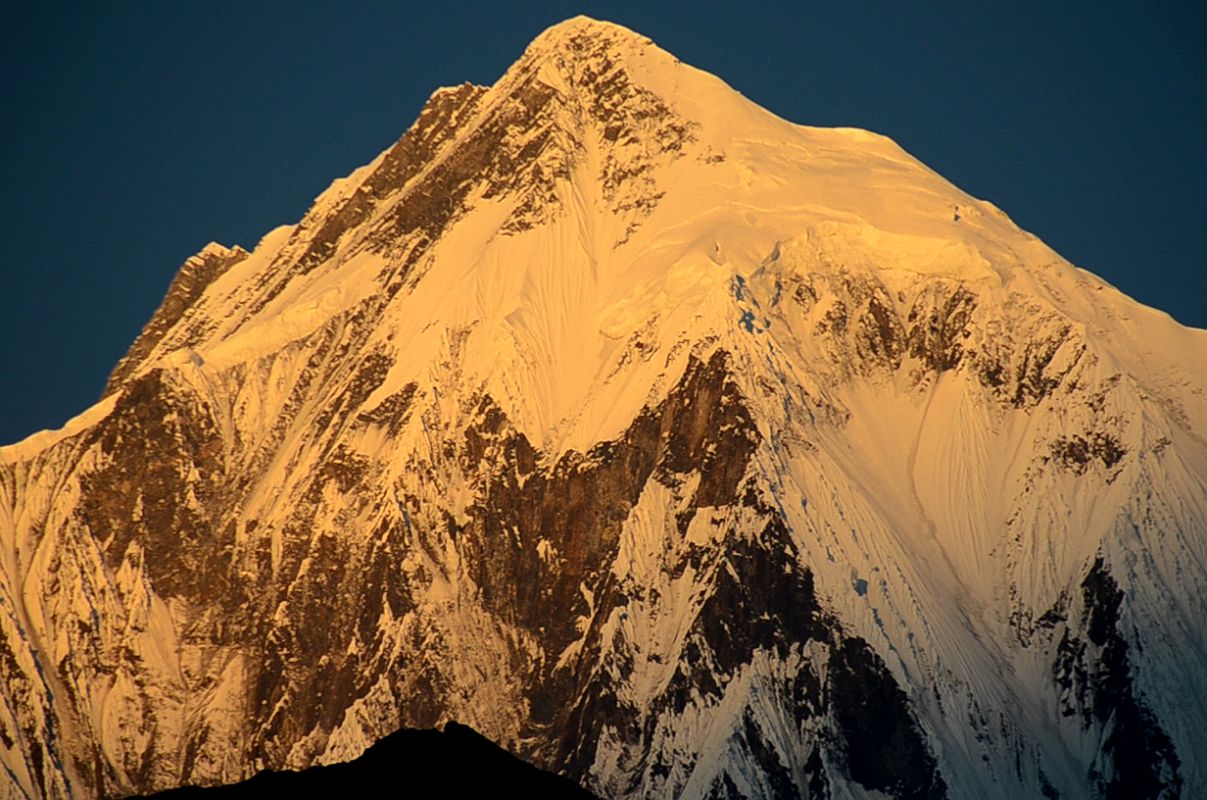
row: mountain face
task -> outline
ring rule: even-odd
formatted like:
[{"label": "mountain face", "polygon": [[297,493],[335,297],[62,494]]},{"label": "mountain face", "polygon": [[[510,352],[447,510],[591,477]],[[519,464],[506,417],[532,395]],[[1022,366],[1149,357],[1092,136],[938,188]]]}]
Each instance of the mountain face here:
[{"label": "mountain face", "polygon": [[160,309],[114,371],[103,400],[64,427],[0,450],[0,796],[114,796],[349,760],[392,730],[462,720],[535,765],[567,775],[603,797],[1203,797],[1207,780],[1207,332],[1184,328],[1067,262],[988,203],[969,197],[878,134],[790,125],[624,28],[579,17],[544,32],[495,86],[439,89],[398,144],[322,194],[301,222],[272,231],[250,252],[211,245],[184,264]]}]

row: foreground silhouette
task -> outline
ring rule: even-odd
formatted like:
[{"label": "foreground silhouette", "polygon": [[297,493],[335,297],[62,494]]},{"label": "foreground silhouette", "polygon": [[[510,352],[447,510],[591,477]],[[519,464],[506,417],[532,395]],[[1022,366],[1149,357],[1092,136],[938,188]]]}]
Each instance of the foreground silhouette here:
[{"label": "foreground silhouette", "polygon": [[149,796],[166,800],[284,797],[327,796],[421,798],[439,794],[446,797],[503,795],[549,798],[579,798],[589,800],[594,796],[566,778],[539,769],[519,759],[466,726],[449,721],[442,732],[434,729],[401,729],[372,745],[358,758],[350,762],[310,768],[302,771],[264,771],[241,783],[207,788],[188,786]]}]

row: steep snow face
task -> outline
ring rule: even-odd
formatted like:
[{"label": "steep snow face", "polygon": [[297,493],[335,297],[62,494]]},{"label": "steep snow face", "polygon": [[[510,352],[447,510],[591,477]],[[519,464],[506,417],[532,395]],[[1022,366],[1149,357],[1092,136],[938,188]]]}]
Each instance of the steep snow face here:
[{"label": "steep snow face", "polygon": [[578,17],[544,32],[495,86],[439,89],[398,144],[321,195],[301,222],[272,231],[251,252],[212,245],[184,264],[162,306],[114,372],[104,400],[61,429],[0,449],[0,760],[4,793],[85,796],[239,779],[258,769],[346,760],[395,727],[461,719],[517,752],[612,796],[1148,796],[1203,793],[1207,709],[1186,699],[1207,693],[1207,332],[1183,328],[1065,261],[991,205],[967,196],[880,135],[788,124],[622,27]]}]

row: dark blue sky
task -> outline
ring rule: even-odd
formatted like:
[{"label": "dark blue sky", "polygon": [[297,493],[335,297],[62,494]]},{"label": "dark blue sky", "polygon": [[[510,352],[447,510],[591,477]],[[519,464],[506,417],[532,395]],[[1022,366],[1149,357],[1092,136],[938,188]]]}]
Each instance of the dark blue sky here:
[{"label": "dark blue sky", "polygon": [[296,221],[326,184],[371,159],[404,132],[433,88],[463,82],[492,83],[541,29],[579,12],[640,30],[686,62],[709,71],[785,118],[810,125],[858,125],[887,135],[966,191],[992,201],[1071,260],[1185,323],[1207,328],[1207,163],[1207,42],[1203,14],[1191,3],[808,3],[695,3],[690,11],[647,3],[342,3],[246,3],[222,9],[211,3],[80,4],[75,9],[36,4],[4,11],[0,68],[3,276],[0,298],[0,443],[12,442],[40,428],[57,427],[96,399],[110,370],[158,304],[180,262],[211,240],[251,247],[272,227]]}]

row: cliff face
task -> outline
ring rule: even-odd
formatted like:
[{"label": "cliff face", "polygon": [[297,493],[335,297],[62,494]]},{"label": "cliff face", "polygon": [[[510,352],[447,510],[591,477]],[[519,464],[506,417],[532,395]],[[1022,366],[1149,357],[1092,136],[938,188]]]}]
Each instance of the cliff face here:
[{"label": "cliff face", "polygon": [[873,133],[791,126],[623,28],[579,18],[546,31],[495,86],[439,90],[397,145],[323,194],[301,222],[269,233],[251,253],[212,246],[185,264],[161,308],[115,371],[104,399],[67,426],[0,450],[0,796],[114,796],[350,759],[394,729],[462,720],[536,765],[567,774],[603,796],[957,797],[1195,795],[1207,780],[1195,746],[1207,732],[1207,711],[1184,698],[1207,694],[1207,337],[1122,296]]}]

